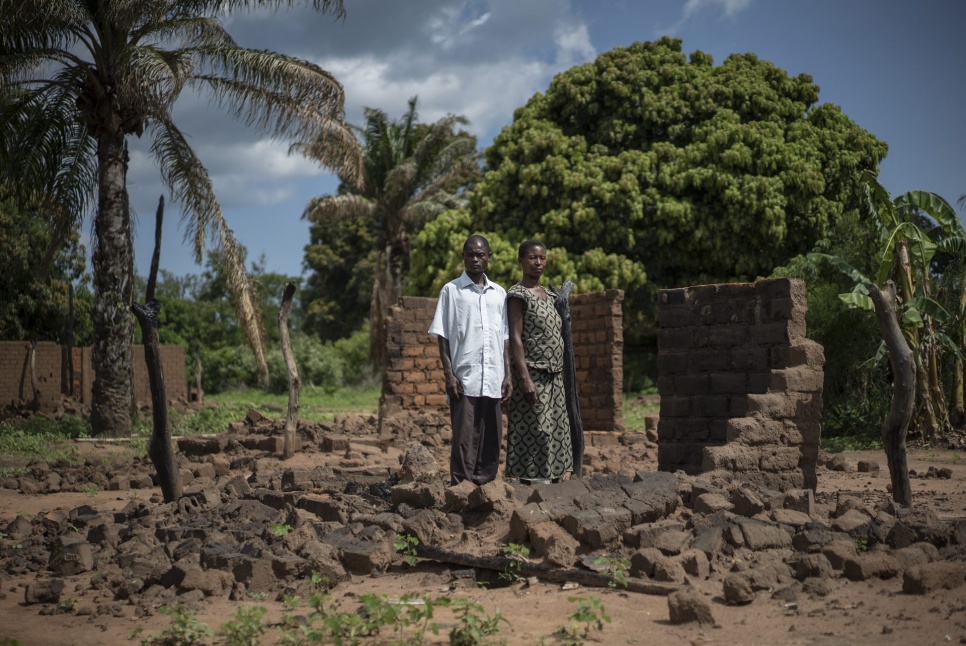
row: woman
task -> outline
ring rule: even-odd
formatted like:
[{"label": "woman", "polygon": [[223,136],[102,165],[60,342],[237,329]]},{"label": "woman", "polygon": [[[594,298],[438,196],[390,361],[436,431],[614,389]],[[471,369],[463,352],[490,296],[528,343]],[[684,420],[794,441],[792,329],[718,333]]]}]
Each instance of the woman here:
[{"label": "woman", "polygon": [[506,476],[530,483],[558,481],[573,468],[573,452],[562,372],[564,365],[564,346],[561,332],[562,321],[554,305],[556,294],[552,287],[548,291],[540,283],[547,264],[546,247],[538,240],[528,240],[519,247],[518,258],[523,274],[522,280],[507,291],[507,310],[513,378],[513,389],[509,404]]}]

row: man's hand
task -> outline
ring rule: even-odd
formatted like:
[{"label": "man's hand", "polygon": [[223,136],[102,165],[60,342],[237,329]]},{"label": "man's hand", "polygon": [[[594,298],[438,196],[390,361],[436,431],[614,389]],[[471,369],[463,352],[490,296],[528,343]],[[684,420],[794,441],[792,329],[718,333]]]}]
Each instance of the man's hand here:
[{"label": "man's hand", "polygon": [[451,401],[455,402],[459,400],[463,394],[463,387],[460,381],[451,373],[446,375],[446,383],[445,385],[447,394]]},{"label": "man's hand", "polygon": [[507,372],[502,384],[501,388],[502,396],[501,403],[507,401],[511,397],[513,389],[512,386],[512,380],[510,376],[509,372]]}]

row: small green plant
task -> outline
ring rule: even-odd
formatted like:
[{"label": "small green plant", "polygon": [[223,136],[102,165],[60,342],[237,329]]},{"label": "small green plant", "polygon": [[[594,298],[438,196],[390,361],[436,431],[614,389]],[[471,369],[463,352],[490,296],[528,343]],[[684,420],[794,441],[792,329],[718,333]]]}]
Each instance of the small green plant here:
[{"label": "small green plant", "polygon": [[447,600],[446,605],[450,606],[457,620],[457,624],[450,630],[449,637],[451,646],[481,646],[489,643],[488,637],[497,633],[501,623],[510,624],[501,614],[497,608],[492,615],[487,615],[481,605],[466,599],[453,598]]},{"label": "small green plant", "polygon": [[869,549],[869,542],[867,538],[855,538],[854,540],[858,552],[867,552]]},{"label": "small green plant", "polygon": [[291,525],[276,522],[272,524],[271,529],[273,535],[277,537],[283,537],[289,534],[293,529]]},{"label": "small green plant", "polygon": [[393,545],[396,550],[403,555],[405,561],[413,568],[418,562],[416,551],[416,547],[420,544],[418,538],[409,534],[405,535],[396,534]]},{"label": "small green plant", "polygon": [[254,592],[250,590],[246,590],[246,597],[253,601],[262,601],[269,595],[265,592]]},{"label": "small green plant", "polygon": [[592,631],[602,631],[605,623],[610,623],[611,619],[606,613],[602,602],[594,596],[586,597],[568,597],[569,602],[578,604],[575,612],[570,615],[571,623],[569,627],[561,629],[562,636],[570,643],[578,643],[586,639]]},{"label": "small green plant", "polygon": [[530,551],[526,546],[514,543],[510,543],[502,549],[503,554],[509,559],[504,571],[499,574],[499,577],[512,583],[524,580],[520,572],[520,561],[526,561]]},{"label": "small green plant", "polygon": [[265,627],[262,620],[267,611],[265,607],[257,606],[239,608],[233,616],[219,629],[218,634],[224,637],[227,644],[231,646],[259,646],[265,633]]},{"label": "small green plant", "polygon": [[596,559],[595,563],[599,565],[604,565],[611,578],[607,585],[614,590],[619,584],[627,589],[628,583],[627,576],[631,563],[629,559],[617,556],[617,557],[600,556]]},{"label": "small green plant", "polygon": [[141,642],[142,646],[191,646],[199,644],[212,635],[211,629],[206,625],[195,618],[193,614],[179,604],[173,607],[161,607],[158,612],[172,616],[172,625],[163,631],[155,635],[148,636]]},{"label": "small green plant", "polygon": [[59,601],[58,607],[60,611],[69,614],[73,614],[76,612],[78,600],[73,598],[65,596]]},{"label": "small green plant", "polygon": [[99,492],[99,488],[93,484],[86,484],[80,487],[80,491],[93,498],[97,496]]},{"label": "small green plant", "polygon": [[283,608],[287,611],[293,611],[301,606],[302,601],[300,596],[296,595],[283,595]]}]

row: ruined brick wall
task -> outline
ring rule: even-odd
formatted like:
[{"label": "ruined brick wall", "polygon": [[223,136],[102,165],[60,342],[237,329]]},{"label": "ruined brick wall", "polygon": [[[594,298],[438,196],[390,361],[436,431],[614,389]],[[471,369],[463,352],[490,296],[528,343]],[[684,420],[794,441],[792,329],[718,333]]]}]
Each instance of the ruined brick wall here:
[{"label": "ruined brick wall", "polygon": [[[0,406],[24,406],[29,404],[33,396],[29,368],[30,343],[26,341],[0,341]],[[39,395],[40,411],[54,410],[62,399],[69,391],[69,372],[65,346],[50,342],[38,342],[35,362],[35,371]],[[184,364],[184,348],[179,345],[160,346],[161,360],[168,400],[187,400],[187,382]],[[74,348],[74,397],[87,406],[91,403],[91,392],[94,375],[91,359],[91,347]],[[141,404],[150,406],[151,398],[143,347],[135,344],[132,348],[133,378],[136,401]]]},{"label": "ruined brick wall", "polygon": [[820,345],[805,338],[806,295],[803,281],[771,278],[753,283],[709,285],[659,291],[659,326],[658,383],[661,400],[658,459],[660,470],[694,473],[722,470],[748,481],[778,489],[815,487],[821,421],[824,353]]},{"label": "ruined brick wall", "polygon": [[[623,347],[621,302],[624,294],[620,289],[573,296],[571,302],[572,329],[574,340],[576,372],[582,418],[585,430],[623,430],[622,401],[622,353]],[[405,411],[446,410],[446,398],[442,368],[439,358],[437,340],[427,333],[435,312],[437,298],[404,297],[400,304],[391,308],[387,322],[387,361],[380,402],[380,418],[384,419]]]}]

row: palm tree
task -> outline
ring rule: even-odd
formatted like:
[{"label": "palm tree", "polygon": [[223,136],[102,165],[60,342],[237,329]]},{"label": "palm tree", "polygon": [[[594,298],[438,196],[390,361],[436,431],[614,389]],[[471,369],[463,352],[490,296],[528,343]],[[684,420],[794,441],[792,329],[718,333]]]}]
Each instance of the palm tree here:
[{"label": "palm tree", "polygon": [[[378,234],[379,257],[376,269],[370,312],[370,359],[378,368],[384,364],[385,318],[389,307],[397,302],[404,293],[405,277],[410,265],[410,230],[446,210],[466,203],[461,190],[473,182],[479,173],[475,138],[455,127],[469,123],[463,116],[450,115],[430,124],[418,124],[417,96],[408,101],[408,109],[400,120],[392,120],[381,110],[365,108],[365,127],[352,126],[358,137],[357,146],[363,160],[363,173],[359,182],[341,174],[342,185],[337,195],[326,195],[311,200],[303,216],[316,223],[348,219],[363,219],[372,222]],[[291,149],[318,160],[325,148],[317,141],[294,144]]]},{"label": "palm tree", "polygon": [[[91,418],[94,433],[114,436],[129,433],[131,396],[130,353],[133,325],[127,308],[132,301],[133,257],[130,214],[126,184],[126,137],[147,133],[163,180],[185,212],[186,238],[193,240],[196,261],[201,263],[207,239],[223,251],[236,309],[266,379],[260,314],[233,235],[225,222],[209,176],[171,116],[174,103],[186,86],[204,91],[235,118],[277,137],[320,140],[319,158],[350,178],[361,171],[352,136],[343,121],[344,91],[333,76],[313,64],[284,55],[238,47],[216,16],[231,11],[293,4],[295,0],[0,0],[0,76],[4,97],[0,104],[0,174],[16,186],[21,198],[45,209],[63,232],[75,227],[88,209],[94,210],[94,252],[92,260],[95,292],[93,366],[95,373]],[[318,10],[343,15],[343,0],[304,0]]]}]

